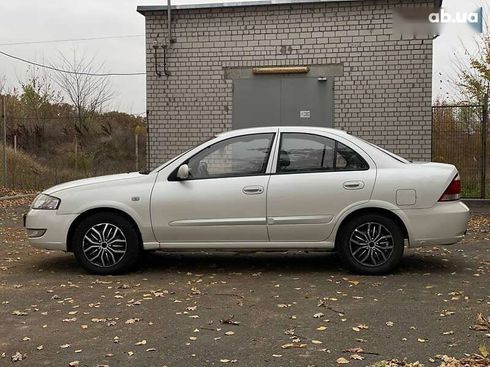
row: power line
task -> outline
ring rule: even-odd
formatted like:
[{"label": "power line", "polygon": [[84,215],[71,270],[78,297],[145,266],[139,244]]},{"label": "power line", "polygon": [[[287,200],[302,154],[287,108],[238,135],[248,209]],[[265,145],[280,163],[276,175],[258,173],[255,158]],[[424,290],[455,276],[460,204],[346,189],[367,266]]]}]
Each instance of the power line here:
[{"label": "power line", "polygon": [[6,43],[0,44],[0,46],[26,45],[38,44],[53,43],[71,42],[82,41],[102,40],[111,39],[118,39],[129,38],[144,37],[143,33],[136,35],[129,35],[111,36],[89,37],[84,38],[64,39],[52,40],[30,41],[18,42],[10,43]]},{"label": "power line", "polygon": [[[23,117],[17,116],[8,116],[9,121],[10,120],[39,120],[43,121],[54,120],[66,120],[77,119],[78,117],[74,115],[71,115],[67,116],[63,116],[43,117],[35,117],[27,116]],[[143,117],[140,115],[122,112],[123,113],[132,117],[138,118],[139,117]],[[101,116],[98,116],[103,118],[105,113],[104,112]],[[119,111],[114,111],[117,112],[121,112]]]},{"label": "power line", "polygon": [[128,73],[94,73],[78,72],[60,69],[55,67],[42,64],[27,60],[10,54],[0,50],[0,54],[5,56],[25,63],[55,71],[64,73],[77,75],[94,76],[100,77],[109,76],[127,76],[146,75],[146,72]]}]

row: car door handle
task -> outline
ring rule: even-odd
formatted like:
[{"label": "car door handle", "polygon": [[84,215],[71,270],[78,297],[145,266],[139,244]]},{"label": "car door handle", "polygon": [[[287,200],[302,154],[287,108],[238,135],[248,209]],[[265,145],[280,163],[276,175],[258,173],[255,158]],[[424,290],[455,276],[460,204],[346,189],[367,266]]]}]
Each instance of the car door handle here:
[{"label": "car door handle", "polygon": [[344,189],[349,190],[358,190],[364,188],[364,182],[362,181],[346,181],[348,182],[344,182],[343,185]]},{"label": "car door handle", "polygon": [[258,186],[247,186],[242,189],[243,193],[247,195],[256,195],[261,194],[264,192],[264,188],[262,186],[256,185]]}]

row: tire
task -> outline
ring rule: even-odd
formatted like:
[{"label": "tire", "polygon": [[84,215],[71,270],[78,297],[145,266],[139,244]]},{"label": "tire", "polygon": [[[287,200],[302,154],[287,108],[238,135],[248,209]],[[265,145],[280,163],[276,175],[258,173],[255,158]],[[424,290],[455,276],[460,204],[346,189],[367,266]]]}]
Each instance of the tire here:
[{"label": "tire", "polygon": [[398,224],[390,218],[377,214],[364,214],[352,219],[342,226],[338,236],[337,247],[341,260],[346,267],[355,273],[369,275],[379,275],[392,272],[398,265],[403,255],[404,249],[404,239],[402,231]]},{"label": "tire", "polygon": [[80,265],[89,273],[103,275],[118,274],[126,272],[133,269],[137,263],[142,251],[140,244],[140,239],[138,230],[132,222],[122,216],[115,213],[105,212],[100,212],[92,215],[82,220],[77,226],[74,231],[72,239],[74,255]]}]

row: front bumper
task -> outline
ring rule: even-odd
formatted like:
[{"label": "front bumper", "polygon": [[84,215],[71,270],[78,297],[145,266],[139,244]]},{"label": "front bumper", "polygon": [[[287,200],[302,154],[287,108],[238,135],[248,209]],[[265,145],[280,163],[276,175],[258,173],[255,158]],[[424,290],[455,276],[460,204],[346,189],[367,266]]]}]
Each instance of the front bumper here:
[{"label": "front bumper", "polygon": [[402,210],[405,216],[409,233],[409,242],[411,247],[427,246],[432,245],[449,245],[454,244],[462,240],[467,230],[470,213],[469,208],[463,203],[458,200],[453,202],[446,202],[436,203],[432,208],[424,209],[408,209]]},{"label": "front bumper", "polygon": [[28,234],[37,232],[40,233],[43,231],[32,231],[35,230],[45,230],[44,235],[37,237],[28,237],[28,241],[33,247],[51,250],[60,250],[65,251],[67,250],[67,246],[66,242],[69,228],[75,219],[77,215],[73,214],[62,215],[58,214],[56,210],[42,210],[30,209],[28,213],[24,215],[24,227],[28,230]]}]

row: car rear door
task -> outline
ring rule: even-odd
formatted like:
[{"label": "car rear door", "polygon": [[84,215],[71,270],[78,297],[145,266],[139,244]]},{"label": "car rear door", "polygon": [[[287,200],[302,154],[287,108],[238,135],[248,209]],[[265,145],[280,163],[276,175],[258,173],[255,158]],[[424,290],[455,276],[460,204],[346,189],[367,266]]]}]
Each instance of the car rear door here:
[{"label": "car rear door", "polygon": [[267,192],[267,216],[270,241],[315,242],[324,241],[328,239],[341,213],[347,208],[369,200],[373,190],[376,174],[374,162],[356,145],[341,136],[315,130],[307,133],[288,128],[281,129],[280,142]]}]

